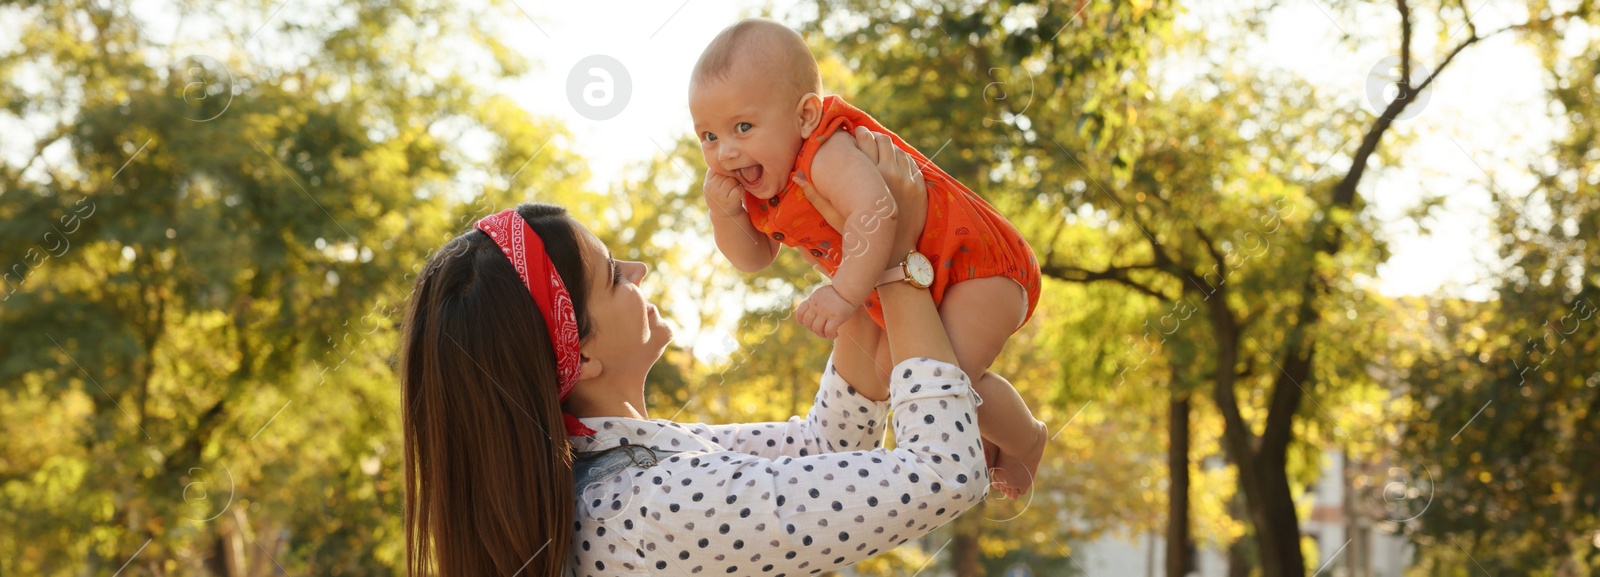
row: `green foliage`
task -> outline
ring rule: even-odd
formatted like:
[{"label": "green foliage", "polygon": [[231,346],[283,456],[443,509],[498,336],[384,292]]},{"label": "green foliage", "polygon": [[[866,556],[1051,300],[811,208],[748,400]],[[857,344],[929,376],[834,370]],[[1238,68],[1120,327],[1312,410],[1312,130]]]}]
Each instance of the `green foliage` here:
[{"label": "green foliage", "polygon": [[[335,566],[344,574],[390,574],[403,563],[397,392],[389,361],[396,348],[396,324],[413,276],[429,252],[492,208],[523,199],[528,189],[577,207],[586,170],[557,143],[535,157],[535,149],[561,135],[560,129],[424,60],[442,53],[442,43],[474,36],[464,25],[478,16],[445,4],[387,3],[344,13],[336,7],[309,7],[252,40],[265,49],[312,42],[311,62],[287,67],[240,52],[221,53],[209,64],[162,62],[180,45],[155,53],[135,21],[94,4],[68,3],[4,9],[31,20],[6,68],[47,72],[42,79],[67,90],[60,95],[25,74],[9,75],[1,88],[9,116],[45,126],[30,164],[0,171],[0,251],[10,269],[0,314],[0,424],[8,441],[0,459],[0,572],[45,575],[110,572],[139,553],[125,574],[294,572]],[[468,130],[487,136],[486,162],[452,149]],[[250,6],[198,7],[192,17],[214,21]],[[493,183],[467,203],[463,178]],[[527,161],[512,182],[494,182],[481,176],[505,174]],[[418,27],[438,32],[425,40],[414,36]]]},{"label": "green foliage", "polygon": [[1600,44],[1593,41],[1559,50],[1560,34],[1543,29],[1534,37],[1542,47],[1565,137],[1552,144],[1551,162],[1539,168],[1538,185],[1528,197],[1489,185],[1501,202],[1497,222],[1505,268],[1494,300],[1485,303],[1431,302],[1411,306],[1420,326],[1415,363],[1408,370],[1417,409],[1408,422],[1399,455],[1433,469],[1435,502],[1425,522],[1416,528],[1420,544],[1457,543],[1470,560],[1446,551],[1428,556],[1427,566],[1471,568],[1475,562],[1489,571],[1541,575],[1592,575],[1600,565],[1600,545],[1595,528],[1600,519],[1600,456],[1600,366],[1595,363],[1600,345],[1600,245],[1600,197],[1594,119],[1600,112],[1594,93]]}]

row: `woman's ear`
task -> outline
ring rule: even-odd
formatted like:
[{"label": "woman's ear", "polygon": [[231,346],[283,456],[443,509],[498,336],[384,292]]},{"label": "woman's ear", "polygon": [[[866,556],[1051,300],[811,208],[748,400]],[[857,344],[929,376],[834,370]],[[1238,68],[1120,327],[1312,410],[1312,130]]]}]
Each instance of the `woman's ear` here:
[{"label": "woman's ear", "polygon": [[796,112],[801,135],[809,136],[819,125],[823,115],[823,102],[821,96],[815,93],[806,93],[797,105]]},{"label": "woman's ear", "polygon": [[580,381],[594,378],[600,376],[603,372],[603,366],[601,362],[586,355],[580,355],[580,372],[578,378]]}]

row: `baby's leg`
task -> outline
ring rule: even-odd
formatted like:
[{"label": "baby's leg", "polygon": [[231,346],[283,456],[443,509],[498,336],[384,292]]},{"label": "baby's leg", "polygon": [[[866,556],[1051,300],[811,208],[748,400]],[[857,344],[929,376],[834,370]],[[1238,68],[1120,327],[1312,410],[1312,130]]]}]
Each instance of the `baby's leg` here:
[{"label": "baby's leg", "polygon": [[985,402],[977,410],[982,437],[999,447],[1000,456],[990,479],[1011,498],[1020,495],[1031,486],[1046,443],[1047,427],[1034,418],[1024,401],[1008,381],[988,370],[1013,332],[1026,317],[1027,298],[1023,288],[1013,280],[1004,276],[966,280],[947,289],[940,307],[941,318],[961,368],[972,378],[975,389]]},{"label": "baby's leg", "polygon": [[[1008,380],[992,372],[987,372],[974,384],[986,401],[978,410],[980,421],[988,414],[987,421],[981,421],[980,431],[985,437],[986,453],[994,452],[999,454],[992,462],[991,476],[992,484],[1010,498],[1015,498],[1027,492],[1035,480],[1047,441],[1048,432],[1044,423],[1034,418],[1025,403]],[[990,408],[991,401],[1003,403]]]}]

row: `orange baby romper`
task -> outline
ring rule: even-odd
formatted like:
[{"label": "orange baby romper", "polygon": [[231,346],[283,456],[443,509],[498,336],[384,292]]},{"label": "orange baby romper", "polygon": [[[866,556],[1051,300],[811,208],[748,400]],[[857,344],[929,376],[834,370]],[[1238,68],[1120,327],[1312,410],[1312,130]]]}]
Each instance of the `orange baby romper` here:
[{"label": "orange baby romper", "polygon": [[[928,199],[925,226],[916,248],[934,264],[935,278],[929,290],[937,305],[950,285],[969,279],[1002,276],[1014,279],[1025,289],[1028,303],[1025,321],[1034,313],[1040,294],[1040,270],[1034,253],[1016,228],[979,196],[933,164],[925,156],[862,111],[833,95],[823,99],[823,116],[818,128],[805,139],[795,163],[795,171],[810,175],[812,162],[824,139],[838,132],[852,133],[858,125],[891,137],[896,146],[914,158],[922,168],[927,185]],[[820,261],[830,278],[837,270],[843,257],[842,237],[807,199],[799,185],[790,180],[780,193],[765,201],[745,193],[744,204],[754,227],[781,243],[805,251]],[[866,304],[869,314],[880,326],[884,326],[880,301],[875,291]],[[897,264],[904,255],[895,255],[892,262]]]}]

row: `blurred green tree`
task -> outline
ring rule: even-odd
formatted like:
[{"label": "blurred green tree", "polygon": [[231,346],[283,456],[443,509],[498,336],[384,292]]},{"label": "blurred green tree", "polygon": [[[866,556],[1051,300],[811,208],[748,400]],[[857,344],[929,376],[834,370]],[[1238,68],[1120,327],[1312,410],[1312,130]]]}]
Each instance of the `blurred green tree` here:
[{"label": "blurred green tree", "polygon": [[[124,6],[83,2],[6,4],[0,11],[25,23],[17,49],[0,57],[0,95],[8,122],[34,129],[30,159],[0,168],[0,248],[6,272],[0,319],[0,514],[0,573],[37,575],[102,574],[145,575],[390,574],[403,565],[397,389],[390,365],[396,328],[414,273],[432,250],[485,214],[535,194],[574,207],[583,220],[585,167],[562,146],[562,130],[477,85],[521,72],[526,64],[477,27],[491,12],[427,0],[303,6],[280,14],[266,2],[187,3],[182,25],[206,31],[203,40],[171,44],[149,37]],[[474,140],[483,144],[462,151],[452,144]]]},{"label": "blurred green tree", "polygon": [[1418,571],[1468,573],[1476,568],[1495,573],[1564,576],[1600,573],[1600,439],[1600,329],[1600,187],[1600,146],[1596,142],[1600,105],[1594,92],[1600,73],[1600,40],[1572,41],[1567,30],[1600,25],[1600,15],[1589,13],[1570,21],[1536,27],[1531,36],[1543,59],[1559,135],[1545,162],[1530,165],[1538,179],[1527,192],[1507,188],[1489,173],[1481,175],[1500,208],[1497,219],[1503,268],[1494,300],[1482,303],[1438,300],[1414,306],[1419,341],[1414,365],[1408,366],[1409,396],[1416,409],[1406,423],[1398,458],[1430,468],[1426,489],[1433,498],[1423,522],[1409,528],[1425,552]]}]

